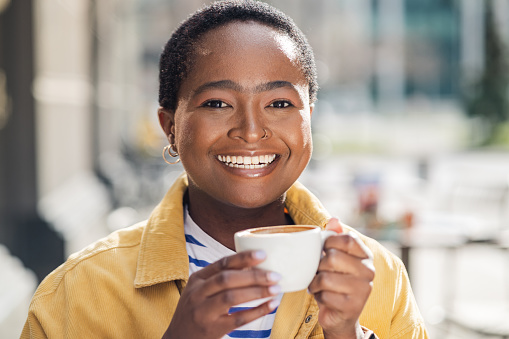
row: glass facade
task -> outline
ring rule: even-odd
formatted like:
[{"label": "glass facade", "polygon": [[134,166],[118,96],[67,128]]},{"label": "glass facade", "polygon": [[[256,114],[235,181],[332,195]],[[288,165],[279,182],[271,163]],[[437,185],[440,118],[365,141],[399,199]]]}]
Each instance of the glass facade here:
[{"label": "glass facade", "polygon": [[405,6],[406,56],[407,63],[406,68],[405,95],[409,96],[418,95],[424,95],[436,98],[453,98],[457,97],[461,79],[460,74],[460,41],[461,27],[459,2],[451,0],[431,0],[427,1],[407,0]]}]

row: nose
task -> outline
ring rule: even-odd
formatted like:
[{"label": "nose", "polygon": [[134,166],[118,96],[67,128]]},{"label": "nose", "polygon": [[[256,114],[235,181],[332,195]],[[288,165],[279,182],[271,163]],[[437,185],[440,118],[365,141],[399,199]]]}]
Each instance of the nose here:
[{"label": "nose", "polygon": [[235,124],[228,132],[228,137],[235,139],[240,139],[248,143],[255,143],[262,139],[268,138],[270,134],[268,128],[264,127],[263,118],[256,108],[250,107],[244,107],[235,113],[236,115]]}]

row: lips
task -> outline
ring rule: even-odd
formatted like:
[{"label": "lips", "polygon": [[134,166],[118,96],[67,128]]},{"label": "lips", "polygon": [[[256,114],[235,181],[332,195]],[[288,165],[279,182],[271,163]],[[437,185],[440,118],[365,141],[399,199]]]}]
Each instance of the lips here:
[{"label": "lips", "polygon": [[219,155],[217,156],[218,160],[222,162],[229,167],[247,169],[257,169],[265,167],[272,163],[276,157],[276,154],[269,154],[271,155],[249,156],[241,156]]}]

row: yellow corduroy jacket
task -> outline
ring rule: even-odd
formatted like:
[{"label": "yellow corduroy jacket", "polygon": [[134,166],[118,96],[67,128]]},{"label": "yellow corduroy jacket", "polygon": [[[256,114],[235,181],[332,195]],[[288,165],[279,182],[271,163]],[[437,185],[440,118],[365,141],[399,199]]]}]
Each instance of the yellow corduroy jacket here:
[{"label": "yellow corduroy jacket", "polygon": [[[31,302],[28,317],[20,338],[161,338],[170,322],[180,296],[179,290],[183,288],[188,280],[188,262],[183,223],[183,196],[188,185],[185,174],[175,182],[162,201],[155,209],[148,220],[116,232],[69,257],[67,261],[46,277],[36,291]],[[362,325],[374,331],[380,339],[416,339],[427,338],[427,334],[413,296],[405,269],[400,260],[372,239],[359,235],[373,252],[376,271],[373,290],[363,311],[360,321]],[[313,297],[304,290],[285,294],[278,309],[270,338],[323,338],[322,330],[317,321],[318,307]],[[287,193],[286,207],[296,224],[310,224],[324,226],[330,217],[316,197],[300,184],[296,182]]]}]

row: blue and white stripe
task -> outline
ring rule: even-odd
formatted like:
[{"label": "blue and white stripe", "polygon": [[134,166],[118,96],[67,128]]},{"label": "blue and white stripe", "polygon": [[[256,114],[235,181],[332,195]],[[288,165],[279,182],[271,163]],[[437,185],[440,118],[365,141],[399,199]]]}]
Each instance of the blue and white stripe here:
[{"label": "blue and white stripe", "polygon": [[[190,275],[204,267],[226,256],[235,254],[235,252],[222,245],[203,231],[190,217],[186,206],[184,223],[185,227],[186,250],[189,258],[189,273]],[[254,338],[269,338],[277,309],[272,312],[254,321],[236,329],[223,337],[223,339]],[[233,313],[249,309],[258,306],[267,300],[256,300],[230,308],[229,312]],[[282,293],[277,298],[281,301]]]}]

